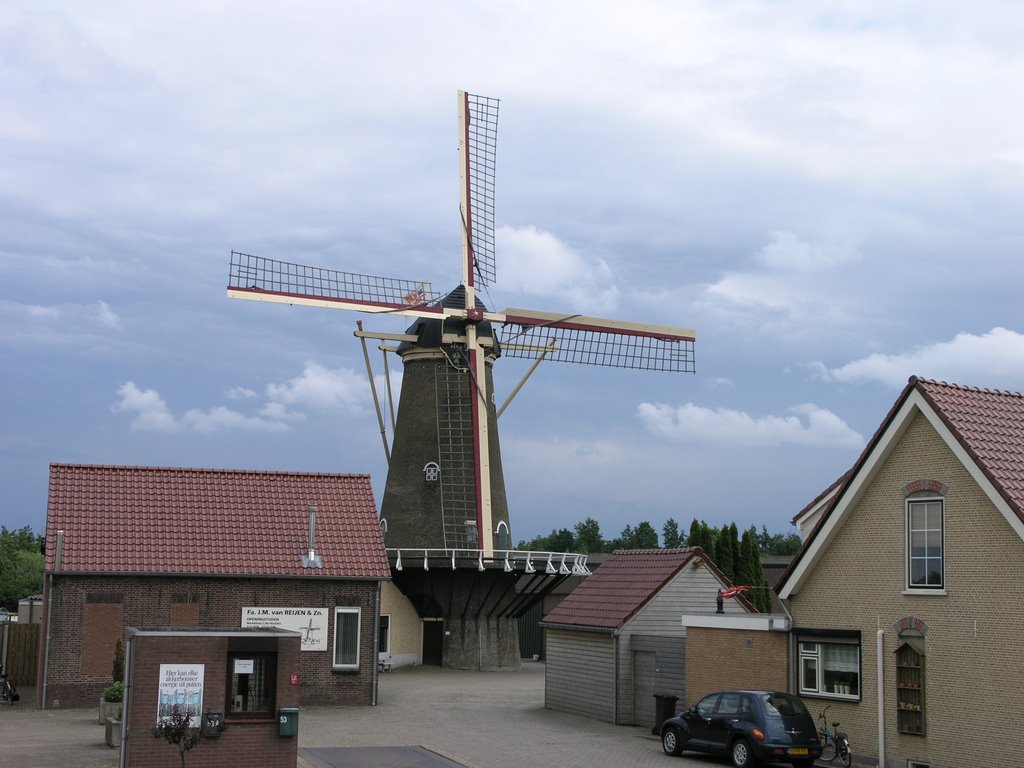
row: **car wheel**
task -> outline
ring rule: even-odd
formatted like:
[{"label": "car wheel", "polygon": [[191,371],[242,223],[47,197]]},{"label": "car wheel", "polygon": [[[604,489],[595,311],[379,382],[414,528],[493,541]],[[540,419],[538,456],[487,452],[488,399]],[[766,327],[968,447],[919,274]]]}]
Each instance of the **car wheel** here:
[{"label": "car wheel", "polygon": [[737,768],[751,768],[756,764],[756,760],[751,750],[749,742],[743,738],[738,738],[733,743],[731,749],[731,756],[733,765]]},{"label": "car wheel", "polygon": [[672,756],[679,756],[683,750],[683,741],[681,737],[681,733],[677,727],[669,726],[662,732],[662,745],[665,753]]}]

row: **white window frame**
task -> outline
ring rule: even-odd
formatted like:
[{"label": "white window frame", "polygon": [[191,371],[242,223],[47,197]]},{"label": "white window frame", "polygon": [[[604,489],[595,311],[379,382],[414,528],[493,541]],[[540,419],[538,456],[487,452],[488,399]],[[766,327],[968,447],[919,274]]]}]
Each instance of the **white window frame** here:
[{"label": "white window frame", "polygon": [[[797,671],[799,691],[801,695],[806,695],[848,701],[860,701],[863,682],[861,650],[859,642],[838,640],[832,638],[808,637],[798,639],[798,666]],[[824,646],[839,646],[854,649],[856,653],[856,667],[855,671],[857,684],[855,691],[851,686],[850,693],[837,688],[828,691],[825,679],[827,659]],[[814,678],[813,685],[806,685],[805,662],[814,662]],[[830,671],[836,671],[834,666]],[[848,672],[852,670],[839,670]]]},{"label": "white window frame", "polygon": [[[927,496],[907,499],[906,506],[906,591],[914,593],[935,593],[944,594],[946,586],[945,573],[946,552],[945,539],[945,518],[944,499],[940,496]],[[912,582],[913,562],[920,560],[925,560],[927,577],[927,562],[933,558],[928,557],[926,548],[926,554],[922,557],[913,555],[912,541],[915,531],[926,535],[935,528],[912,528],[912,513],[915,506],[937,504],[939,515],[940,555],[940,584],[916,584]]]},{"label": "white window frame", "polygon": [[[350,670],[359,668],[361,626],[361,610],[359,607],[335,606],[333,628],[334,632],[333,655],[333,668]],[[339,660],[338,654],[339,648],[339,618],[343,615],[355,615],[356,619],[356,645],[354,655],[355,663],[347,663]]]}]

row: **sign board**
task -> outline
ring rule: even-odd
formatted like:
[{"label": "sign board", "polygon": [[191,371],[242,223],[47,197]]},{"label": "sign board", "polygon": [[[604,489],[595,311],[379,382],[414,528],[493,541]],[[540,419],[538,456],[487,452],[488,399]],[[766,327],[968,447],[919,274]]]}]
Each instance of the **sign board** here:
[{"label": "sign board", "polygon": [[161,664],[159,672],[158,693],[157,723],[169,720],[175,707],[190,713],[190,727],[199,727],[201,719],[204,681],[204,664]]},{"label": "sign board", "polygon": [[301,651],[327,651],[328,608],[276,607],[242,607],[241,627],[270,627],[299,632],[302,634],[301,643]]}]

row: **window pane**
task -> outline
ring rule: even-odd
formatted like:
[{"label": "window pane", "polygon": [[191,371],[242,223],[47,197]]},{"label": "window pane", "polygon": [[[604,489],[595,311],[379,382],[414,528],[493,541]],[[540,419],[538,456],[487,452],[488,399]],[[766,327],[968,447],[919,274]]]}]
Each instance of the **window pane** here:
[{"label": "window pane", "polygon": [[273,694],[276,658],[273,654],[237,654],[229,657],[229,665],[230,678],[228,710],[232,713],[265,713],[273,710]]},{"label": "window pane", "polygon": [[390,616],[382,615],[379,620],[379,633],[378,652],[388,652],[389,648],[389,634]]},{"label": "window pane", "polygon": [[805,657],[801,659],[801,688],[805,690],[818,690],[817,675],[817,659]]},{"label": "window pane", "polygon": [[335,651],[334,666],[358,666],[359,614],[358,610],[338,610],[336,614],[335,629]]},{"label": "window pane", "polygon": [[824,688],[826,692],[844,695],[859,695],[859,646],[843,644],[822,644],[822,660]]}]

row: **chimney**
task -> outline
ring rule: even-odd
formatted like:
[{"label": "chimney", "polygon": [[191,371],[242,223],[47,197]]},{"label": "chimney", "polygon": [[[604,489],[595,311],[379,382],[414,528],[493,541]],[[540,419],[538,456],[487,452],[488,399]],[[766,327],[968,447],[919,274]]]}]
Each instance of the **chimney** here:
[{"label": "chimney", "polygon": [[322,557],[315,554],[315,533],[317,508],[314,504],[308,507],[309,517],[309,523],[308,554],[302,556],[302,564],[304,568],[322,568]]}]

